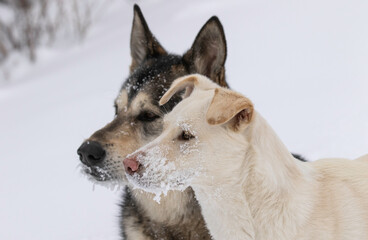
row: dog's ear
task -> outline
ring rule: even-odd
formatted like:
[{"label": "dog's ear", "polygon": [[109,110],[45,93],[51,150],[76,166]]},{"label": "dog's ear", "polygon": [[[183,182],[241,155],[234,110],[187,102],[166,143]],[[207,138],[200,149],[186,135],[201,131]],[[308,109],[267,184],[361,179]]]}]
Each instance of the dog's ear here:
[{"label": "dog's ear", "polygon": [[247,125],[251,122],[253,115],[254,108],[252,103],[249,99],[245,97],[240,94],[233,91],[221,88],[217,88],[211,103],[208,109],[206,117],[207,122],[211,125],[227,124],[229,127],[235,131],[240,131],[244,130]]},{"label": "dog's ear", "polygon": [[190,71],[193,72],[199,73],[206,76],[218,84],[223,87],[229,87],[225,80],[225,63],[226,59],[227,51],[226,41],[224,31],[221,23],[217,17],[213,15],[213,17],[209,19],[199,32],[191,48],[185,53],[183,58],[186,63],[190,66]]},{"label": "dog's ear", "polygon": [[167,52],[165,50],[156,39],[151,32],[148,26],[138,5],[134,4],[134,13],[132,29],[131,34],[130,45],[132,61],[130,68],[130,71],[133,72],[146,58],[153,57],[157,57],[163,55],[167,55]]},{"label": "dog's ear", "polygon": [[185,89],[185,94],[184,92],[183,98],[190,96],[195,86],[199,84],[198,76],[196,75],[189,75],[177,79],[173,82],[170,88],[162,97],[159,102],[160,106],[164,105],[165,104],[170,100],[173,95]]},{"label": "dog's ear", "polygon": [[192,75],[187,75],[179,78],[174,81],[171,85],[170,89],[163,95],[159,102],[160,105],[163,105],[169,101],[173,95],[181,91],[185,90],[185,92],[182,96],[183,99],[189,97],[195,88],[198,88],[202,90],[208,90],[218,88],[218,85],[206,77],[202,75],[198,74],[190,74]]}]

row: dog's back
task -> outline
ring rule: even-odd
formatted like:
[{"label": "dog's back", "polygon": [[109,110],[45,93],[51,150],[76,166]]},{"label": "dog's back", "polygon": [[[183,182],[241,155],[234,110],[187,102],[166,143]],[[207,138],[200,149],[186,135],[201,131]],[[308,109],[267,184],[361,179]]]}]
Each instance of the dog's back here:
[{"label": "dog's back", "polygon": [[[352,160],[341,158],[331,158],[321,159],[317,161],[308,163],[320,174],[322,178],[335,179],[333,180],[337,182],[341,181],[352,184],[356,182],[363,181],[368,181],[368,154],[354,160]],[[368,185],[362,187],[366,188],[368,193]]]},{"label": "dog's back", "polygon": [[319,184],[316,190],[317,196],[315,208],[311,217],[312,221],[311,223],[313,231],[309,231],[307,227],[305,234],[309,237],[303,239],[366,239],[368,235],[368,154],[355,160],[341,159],[323,159],[310,163],[318,175]]},{"label": "dog's back", "polygon": [[364,155],[356,159],[355,161],[360,161],[361,162],[368,163],[368,154]]}]

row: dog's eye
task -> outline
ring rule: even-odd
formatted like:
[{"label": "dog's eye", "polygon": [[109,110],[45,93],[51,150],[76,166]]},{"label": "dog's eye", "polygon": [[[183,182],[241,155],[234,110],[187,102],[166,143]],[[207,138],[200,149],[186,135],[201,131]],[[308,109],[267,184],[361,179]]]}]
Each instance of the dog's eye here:
[{"label": "dog's eye", "polygon": [[151,122],[157,119],[158,117],[159,119],[159,116],[151,112],[143,112],[137,116],[137,120],[144,122]]},{"label": "dog's eye", "polygon": [[179,136],[179,140],[187,141],[194,138],[196,137],[194,136],[188,131],[183,131]]}]

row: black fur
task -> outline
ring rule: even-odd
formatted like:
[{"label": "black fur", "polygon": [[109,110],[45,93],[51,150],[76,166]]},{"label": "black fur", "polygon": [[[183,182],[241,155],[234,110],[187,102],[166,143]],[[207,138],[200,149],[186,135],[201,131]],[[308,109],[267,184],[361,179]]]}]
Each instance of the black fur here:
[{"label": "black fur", "polygon": [[[168,89],[172,83],[172,79],[176,79],[178,77],[188,73],[185,62],[182,60],[181,56],[171,54],[167,54],[169,55],[160,56],[156,58],[151,58],[145,61],[143,61],[139,67],[137,67],[131,75],[123,85],[122,89],[126,89],[128,92],[128,103],[140,92],[145,91],[146,93],[148,90],[153,100],[151,103],[158,106],[158,102],[163,95]],[[172,71],[173,66],[176,69],[182,69],[182,71]],[[174,105],[169,106],[172,108]],[[177,97],[175,100],[179,100]]]},{"label": "black fur", "polygon": [[307,162],[309,161],[302,156],[303,155],[293,153],[293,155],[292,153],[293,157],[303,162]]}]

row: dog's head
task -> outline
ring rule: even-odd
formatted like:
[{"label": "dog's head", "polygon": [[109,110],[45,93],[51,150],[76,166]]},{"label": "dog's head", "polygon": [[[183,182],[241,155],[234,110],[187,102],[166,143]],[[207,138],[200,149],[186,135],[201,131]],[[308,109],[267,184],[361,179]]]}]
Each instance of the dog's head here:
[{"label": "dog's head", "polygon": [[253,105],[250,100],[238,93],[218,86],[207,78],[197,74],[180,78],[173,83],[171,87],[161,99],[159,104],[164,104],[169,101],[172,96],[185,89],[185,96],[190,96],[182,101],[164,118],[164,130],[160,136],[125,159],[124,163],[129,180],[145,190],[158,193],[169,190],[182,190],[191,185],[205,182],[211,184],[212,178],[220,178],[224,182],[229,181],[226,177],[231,176],[241,168],[241,161],[232,161],[246,154],[248,142],[243,132],[247,131],[253,119]]},{"label": "dog's head", "polygon": [[123,160],[126,156],[155,138],[161,133],[163,125],[162,116],[171,110],[182,98],[179,94],[175,94],[165,105],[161,106],[157,103],[174,80],[179,77],[192,73],[201,73],[220,85],[226,87],[225,75],[226,43],[222,26],[217,17],[210,18],[197,35],[191,48],[181,56],[168,53],[151,33],[139,7],[134,5],[134,16],[130,43],[132,62],[130,68],[130,75],[124,83],[115,101],[115,118],[104,127],[96,132],[81,145],[78,151],[85,172],[98,181],[120,181],[125,179]]}]

